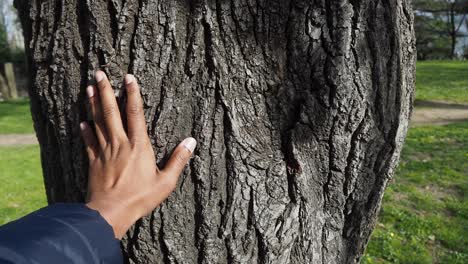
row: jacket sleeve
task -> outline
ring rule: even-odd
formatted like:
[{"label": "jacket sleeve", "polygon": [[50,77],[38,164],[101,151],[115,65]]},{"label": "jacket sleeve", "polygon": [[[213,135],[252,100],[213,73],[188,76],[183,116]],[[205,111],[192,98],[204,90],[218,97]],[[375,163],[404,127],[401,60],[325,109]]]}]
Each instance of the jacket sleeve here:
[{"label": "jacket sleeve", "polygon": [[17,220],[0,227],[0,263],[37,264],[48,263],[52,264],[57,263],[123,263],[119,240],[115,239],[113,229],[98,212],[89,208],[85,204],[61,203],[48,206]]}]

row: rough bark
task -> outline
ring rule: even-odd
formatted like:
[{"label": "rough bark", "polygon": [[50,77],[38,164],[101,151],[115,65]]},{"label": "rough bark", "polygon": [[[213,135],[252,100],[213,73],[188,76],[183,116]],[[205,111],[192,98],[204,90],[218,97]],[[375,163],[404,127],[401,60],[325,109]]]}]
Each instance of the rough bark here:
[{"label": "rough bark", "polygon": [[135,73],[141,84],[148,130],[161,165],[169,152],[184,136],[193,135],[199,142],[194,159],[181,177],[177,189],[164,204],[149,216],[137,222],[121,244],[129,263],[357,263],[363,252],[375,223],[384,190],[397,164],[408,125],[414,89],[415,46],[412,11],[409,0],[382,1],[362,0],[178,0],[174,1],[136,0],[83,1],[79,0],[16,0],[24,30],[31,77],[30,96],[35,127],[40,142],[45,184],[49,202],[66,201],[82,201],[86,193],[87,165],[78,129],[79,120],[87,119],[85,89],[96,69],[102,68],[110,75],[121,101],[126,97],[121,91],[122,77],[126,72]]}]

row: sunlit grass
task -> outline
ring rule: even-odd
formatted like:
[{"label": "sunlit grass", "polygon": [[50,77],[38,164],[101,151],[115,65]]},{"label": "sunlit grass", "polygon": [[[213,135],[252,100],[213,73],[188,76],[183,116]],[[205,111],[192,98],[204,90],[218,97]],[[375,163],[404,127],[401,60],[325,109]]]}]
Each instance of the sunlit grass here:
[{"label": "sunlit grass", "polygon": [[29,101],[24,99],[21,100],[13,101],[0,102],[0,134],[15,134],[34,133],[34,130],[30,110]]},{"label": "sunlit grass", "polygon": [[40,161],[39,146],[18,146],[16,147],[0,147],[0,225],[18,218],[42,207],[46,205],[46,199],[42,176],[42,173]]},{"label": "sunlit grass", "polygon": [[423,61],[417,63],[416,94],[416,99],[421,100],[430,100],[447,101],[461,103],[468,103],[468,61]]},{"label": "sunlit grass", "polygon": [[399,168],[394,179],[386,191],[378,225],[371,238],[363,263],[468,263],[468,200],[465,195],[468,190],[468,123],[442,126],[417,127],[410,130],[402,156]]}]

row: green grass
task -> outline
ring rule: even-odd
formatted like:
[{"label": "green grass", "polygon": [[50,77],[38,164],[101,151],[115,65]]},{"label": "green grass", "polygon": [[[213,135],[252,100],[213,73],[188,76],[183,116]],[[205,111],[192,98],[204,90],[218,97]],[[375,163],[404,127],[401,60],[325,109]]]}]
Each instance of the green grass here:
[{"label": "green grass", "polygon": [[30,111],[29,102],[28,100],[18,100],[12,101],[0,102],[0,134],[19,134],[34,133],[34,130]]},{"label": "green grass", "polygon": [[468,103],[468,62],[460,61],[425,61],[417,63],[416,94],[416,99],[421,100],[434,100],[447,101],[461,103]]},{"label": "green grass", "polygon": [[468,200],[465,195],[468,191],[468,122],[437,127],[419,127],[410,129],[399,167],[394,180],[389,186],[384,196],[384,200],[379,219],[379,223],[374,231],[362,263],[468,263]]},{"label": "green grass", "polygon": [[39,146],[21,146],[19,147],[0,147],[0,184],[0,225],[1,225],[25,215],[46,205],[46,199],[42,176],[39,151]]}]

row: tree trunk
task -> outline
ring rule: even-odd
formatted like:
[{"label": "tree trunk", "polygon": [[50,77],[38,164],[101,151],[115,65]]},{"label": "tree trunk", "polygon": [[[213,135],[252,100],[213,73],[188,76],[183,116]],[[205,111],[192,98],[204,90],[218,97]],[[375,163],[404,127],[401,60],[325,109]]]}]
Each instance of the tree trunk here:
[{"label": "tree trunk", "polygon": [[192,135],[199,141],[195,156],[181,177],[176,190],[169,199],[149,216],[137,222],[122,242],[123,252],[131,263],[357,263],[362,255],[376,220],[384,189],[393,174],[407,130],[414,90],[415,46],[412,11],[409,0],[384,1],[358,0],[270,0],[180,0],[176,1],[136,0],[85,1],[79,0],[15,0],[23,26],[31,75],[30,95],[34,122],[40,143],[44,177],[49,202],[83,201],[86,193],[87,163],[79,133],[79,121],[87,119],[85,88],[99,67],[110,75],[121,102],[125,96],[121,91],[123,75],[128,72],[134,73],[141,84],[148,130],[161,166],[170,150],[184,137]]},{"label": "tree trunk", "polygon": [[9,91],[7,82],[5,78],[4,78],[2,73],[0,71],[0,91],[3,99],[6,100],[10,100],[10,93]]},{"label": "tree trunk", "polygon": [[449,17],[448,19],[450,19],[449,26],[450,44],[451,44],[450,49],[451,47],[450,59],[454,60],[456,56],[455,52],[457,36],[457,31],[455,23],[455,12],[454,7],[455,9],[455,3],[450,4]]},{"label": "tree trunk", "polygon": [[4,64],[4,68],[6,79],[5,77],[8,86],[9,98],[12,99],[17,99],[18,97],[16,81],[14,70],[14,67],[12,63],[6,63]]}]

